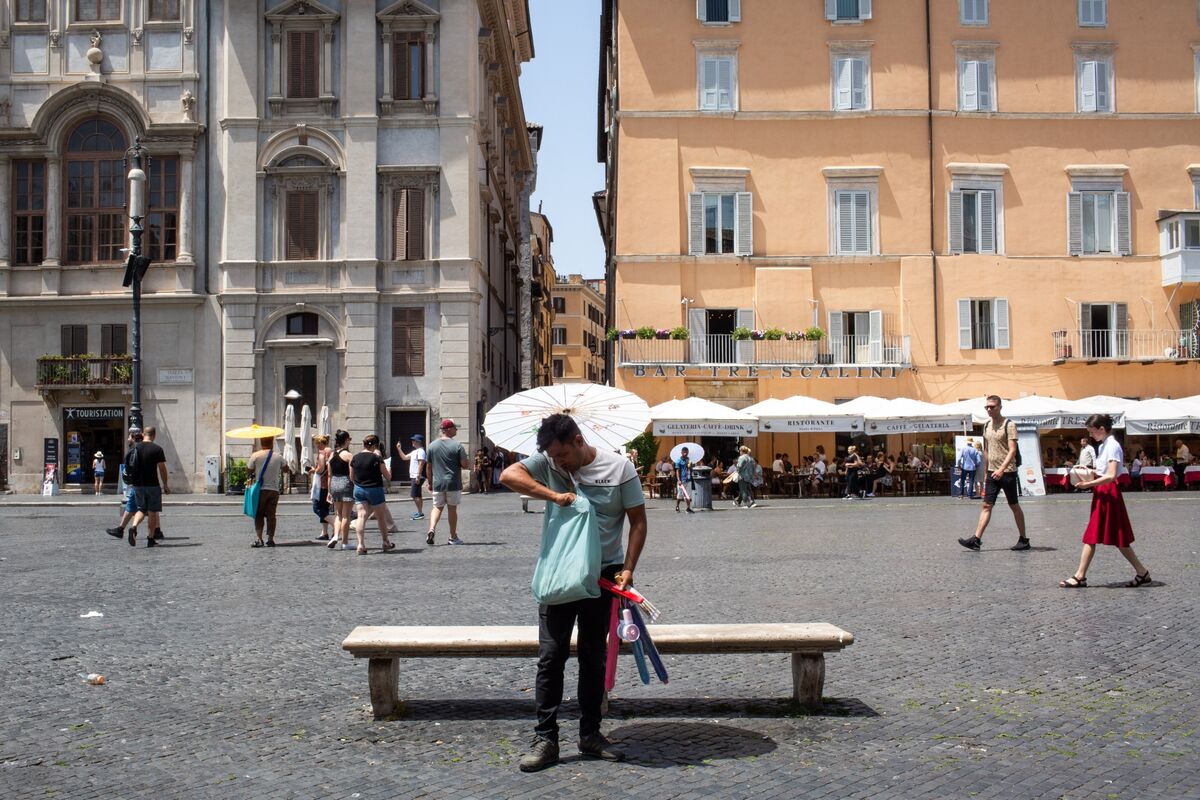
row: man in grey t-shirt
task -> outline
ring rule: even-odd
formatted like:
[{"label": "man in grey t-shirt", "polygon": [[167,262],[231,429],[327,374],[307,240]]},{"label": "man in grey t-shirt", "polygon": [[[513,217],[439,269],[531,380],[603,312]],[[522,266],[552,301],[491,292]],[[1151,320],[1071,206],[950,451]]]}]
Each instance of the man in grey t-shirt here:
[{"label": "man in grey t-shirt", "polygon": [[463,544],[457,533],[457,506],[461,503],[462,487],[461,470],[470,468],[465,448],[454,438],[457,432],[456,423],[451,419],[443,419],[440,425],[441,437],[430,444],[427,454],[426,473],[432,492],[433,509],[426,540],[429,545],[434,544],[436,528],[441,517],[443,509],[448,507],[448,516],[450,533],[449,544]]}]

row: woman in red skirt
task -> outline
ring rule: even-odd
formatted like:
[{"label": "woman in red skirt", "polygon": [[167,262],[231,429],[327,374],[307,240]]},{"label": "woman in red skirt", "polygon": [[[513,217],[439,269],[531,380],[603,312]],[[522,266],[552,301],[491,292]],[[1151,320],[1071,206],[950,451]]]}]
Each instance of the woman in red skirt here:
[{"label": "woman in red skirt", "polygon": [[1094,414],[1086,421],[1088,436],[1101,444],[1096,459],[1097,477],[1093,480],[1081,482],[1076,487],[1081,489],[1094,488],[1090,519],[1082,539],[1083,547],[1079,566],[1075,575],[1059,583],[1060,588],[1082,588],[1087,586],[1086,572],[1094,556],[1097,544],[1115,546],[1135,569],[1135,578],[1125,585],[1131,588],[1148,584],[1151,580],[1148,571],[1135,555],[1131,546],[1134,535],[1117,481],[1119,475],[1125,473],[1122,447],[1111,433],[1113,419],[1107,414]]}]

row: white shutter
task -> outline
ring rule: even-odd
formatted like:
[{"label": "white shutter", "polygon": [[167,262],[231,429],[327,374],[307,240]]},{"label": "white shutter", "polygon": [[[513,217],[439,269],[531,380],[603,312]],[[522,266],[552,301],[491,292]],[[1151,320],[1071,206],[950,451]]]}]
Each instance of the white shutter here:
[{"label": "white shutter", "polygon": [[1082,253],[1083,245],[1082,192],[1068,192],[1068,255],[1077,256]]},{"label": "white shutter", "polygon": [[979,100],[978,71],[979,61],[963,61],[960,71],[960,86],[961,90],[960,111],[979,111]]},{"label": "white shutter", "polygon": [[996,237],[995,193],[990,190],[977,192],[978,205],[977,209],[979,225],[978,244],[979,253],[993,254],[997,252]]},{"label": "white shutter", "polygon": [[1112,110],[1110,101],[1109,82],[1110,71],[1108,62],[1097,60],[1094,64],[1095,82],[1095,106],[1094,111],[1107,112]]},{"label": "white shutter", "polygon": [[992,99],[992,79],[991,75],[992,67],[992,62],[988,61],[978,61],[977,66],[978,110],[983,111],[993,111],[994,107]]},{"label": "white shutter", "polygon": [[1010,349],[1009,311],[1007,298],[993,298],[993,341],[996,349]]},{"label": "white shutter", "polygon": [[960,299],[957,302],[958,316],[959,348],[965,350],[973,349],[971,310],[971,299]]},{"label": "white shutter", "polygon": [[741,22],[740,5],[741,0],[728,0],[728,18],[730,22]]},{"label": "white shutter", "polygon": [[1117,356],[1123,358],[1128,357],[1129,352],[1128,319],[1128,313],[1127,304],[1118,302],[1115,306],[1115,321],[1114,330],[1115,346],[1113,350]]},{"label": "white shutter", "polygon": [[734,106],[733,98],[734,94],[733,77],[733,60],[729,58],[721,58],[716,60],[717,70],[717,95],[716,108],[723,110],[732,110]]},{"label": "white shutter", "polygon": [[837,254],[846,255],[852,254],[854,250],[853,192],[845,191],[837,191],[835,195],[835,210],[837,221],[837,241],[835,246]]},{"label": "white shutter", "polygon": [[707,0],[697,0],[696,6],[696,10],[698,21],[707,22]]},{"label": "white shutter", "polygon": [[869,254],[873,252],[872,239],[870,205],[870,196],[867,191],[854,192],[854,249],[855,253]]},{"label": "white shutter", "polygon": [[865,59],[855,58],[850,60],[852,65],[851,73],[852,83],[852,109],[865,109],[867,105],[867,86],[866,63]]},{"label": "white shutter", "polygon": [[[737,342],[737,363],[748,364],[754,363],[754,358],[755,342],[752,340],[742,340]],[[738,327],[745,327],[753,330],[755,324],[754,312],[753,309],[737,309],[736,316]]]},{"label": "white shutter", "polygon": [[949,196],[949,216],[948,220],[949,250],[951,254],[959,254],[963,252],[963,222],[962,218],[963,200],[963,191],[950,191]]},{"label": "white shutter", "polygon": [[752,194],[748,192],[737,192],[735,199],[735,254],[741,256],[751,256],[753,251],[753,213]]},{"label": "white shutter", "polygon": [[835,62],[835,101],[834,106],[836,110],[850,110],[853,106],[852,59],[846,58],[837,58]]},{"label": "white shutter", "polygon": [[834,358],[834,362],[840,364],[846,362],[845,354],[846,346],[844,331],[844,316],[842,311],[829,312],[829,320],[828,324],[829,330],[830,352]]},{"label": "white shutter", "polygon": [[1080,112],[1095,112],[1097,108],[1096,88],[1097,80],[1096,61],[1086,61],[1081,63],[1080,82]]},{"label": "white shutter", "polygon": [[702,308],[688,308],[689,348],[689,361],[693,363],[704,363],[708,362],[707,333],[707,310]]},{"label": "white shutter", "polygon": [[704,251],[705,234],[704,225],[704,206],[702,193],[691,191],[688,195],[688,216],[689,220],[688,235],[688,255],[702,255]]},{"label": "white shutter", "polygon": [[869,364],[881,364],[883,360],[883,348],[882,337],[883,315],[881,310],[871,310],[869,314],[869,333],[868,342]]},{"label": "white shutter", "polygon": [[837,20],[837,0],[825,0],[825,18],[828,20]]},{"label": "white shutter", "polygon": [[1133,255],[1131,236],[1131,207],[1130,194],[1126,192],[1116,192],[1116,213],[1117,253],[1124,256]]},{"label": "white shutter", "polygon": [[718,60],[714,58],[702,58],[702,64],[701,109],[706,110],[712,110],[719,107],[718,64]]},{"label": "white shutter", "polygon": [[865,20],[872,18],[872,0],[859,0],[859,18]]}]

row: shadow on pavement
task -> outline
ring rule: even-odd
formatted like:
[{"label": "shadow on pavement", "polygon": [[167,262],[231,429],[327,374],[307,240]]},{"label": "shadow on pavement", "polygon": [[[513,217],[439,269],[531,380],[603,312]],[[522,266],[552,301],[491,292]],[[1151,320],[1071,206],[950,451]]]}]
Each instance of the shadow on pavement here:
[{"label": "shadow on pavement", "polygon": [[[782,718],[811,717],[878,717],[878,712],[857,698],[825,698],[823,710],[811,713],[788,698],[669,698],[637,699],[611,697],[606,719],[616,722],[627,722],[635,718],[654,717],[686,718],[691,717]],[[423,700],[405,700],[403,713],[397,718],[415,720],[456,720],[469,719],[506,720],[534,718],[534,705],[532,696],[527,699]],[[562,706],[561,713],[570,719],[578,714],[578,702],[570,701]]]},{"label": "shadow on pavement", "polygon": [[658,768],[665,768],[686,765],[706,765],[715,759],[733,759],[764,756],[777,748],[776,742],[758,732],[721,724],[677,722],[650,722],[617,727],[609,733],[610,738],[624,746],[629,764]]}]

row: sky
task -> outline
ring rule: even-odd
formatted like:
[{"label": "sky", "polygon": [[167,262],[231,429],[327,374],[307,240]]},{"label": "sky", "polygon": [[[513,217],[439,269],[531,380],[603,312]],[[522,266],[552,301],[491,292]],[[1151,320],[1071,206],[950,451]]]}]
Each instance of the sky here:
[{"label": "sky", "polygon": [[530,0],[530,14],[536,58],[522,66],[521,86],[527,122],[544,125],[543,142],[538,157],[537,189],[532,198],[532,210],[537,210],[539,202],[555,233],[552,252],[558,276],[577,272],[587,277],[604,277],[604,250],[592,203],[592,193],[604,188],[604,165],[596,160],[596,95],[598,60],[600,0]]}]

